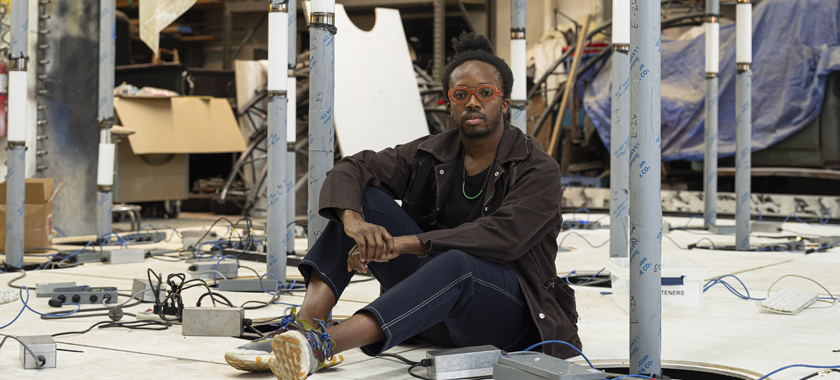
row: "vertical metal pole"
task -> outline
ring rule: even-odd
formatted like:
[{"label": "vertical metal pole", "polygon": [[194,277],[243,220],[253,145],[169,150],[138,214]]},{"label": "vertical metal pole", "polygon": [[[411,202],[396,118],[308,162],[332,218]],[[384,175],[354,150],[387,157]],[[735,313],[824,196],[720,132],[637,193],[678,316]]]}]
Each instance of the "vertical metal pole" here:
[{"label": "vertical metal pole", "polygon": [[297,48],[296,44],[297,36],[297,0],[290,0],[288,6],[288,75],[287,96],[288,100],[287,123],[287,158],[286,185],[287,198],[286,233],[286,249],[287,255],[295,255],[294,237],[295,233],[296,201],[295,187],[296,179],[296,158],[295,149],[297,133],[296,110],[297,110],[296,83],[295,69],[297,64]]},{"label": "vertical metal pole", "polygon": [[661,55],[660,0],[631,0],[630,62],[630,231],[630,284],[630,374],[661,374],[661,250],[662,228],[661,193]]},{"label": "vertical metal pole", "polygon": [[269,0],[268,87],[268,98],[267,185],[267,252],[267,273],[273,274],[281,285],[286,283],[286,208],[287,204],[286,187],[286,161],[287,157],[286,146],[283,142],[286,132],[287,114],[288,56],[288,25],[287,0]]},{"label": "vertical metal pole", "polygon": [[749,250],[750,246],[749,240],[750,230],[751,154],[751,84],[752,74],[751,70],[752,52],[752,8],[750,0],[738,0],[736,7],[736,61],[737,65],[736,86],[736,174],[735,182],[736,192],[736,250]]},{"label": "vertical metal pole", "polygon": [[433,78],[437,81],[441,81],[445,67],[445,0],[435,0],[434,4],[433,23]]},{"label": "vertical metal pole", "polygon": [[706,42],[705,47],[706,51],[705,60],[706,85],[705,120],[704,194],[704,224],[706,229],[716,224],[716,206],[718,177],[717,173],[718,161],[718,88],[719,56],[719,0],[706,0]]},{"label": "vertical metal pole", "polygon": [[22,269],[24,256],[25,179],[24,172],[25,165],[26,105],[27,94],[28,32],[28,0],[12,0],[11,9],[11,28],[9,85],[7,162],[8,168],[7,177],[6,224],[5,228],[6,234],[5,250],[6,254],[6,268],[10,270]]},{"label": "vertical metal pole", "polygon": [[629,111],[630,107],[629,80],[629,72],[630,12],[629,1],[623,0],[613,0],[613,22],[612,43],[613,49],[611,69],[612,80],[611,101],[611,127],[610,142],[611,146],[610,169],[610,258],[626,258],[628,254],[629,196],[629,161],[628,152],[630,125]]},{"label": "vertical metal pole", "polygon": [[527,103],[526,84],[527,80],[526,71],[526,27],[527,9],[525,0],[511,0],[511,67],[514,79],[511,97],[511,124],[515,127],[519,128],[523,133],[527,133]]},{"label": "vertical metal pole", "polygon": [[310,18],[310,65],[309,118],[309,157],[308,220],[308,248],[312,247],[326,226],[327,220],[319,215],[319,197],[326,174],[334,165],[335,110],[334,106],[335,78],[335,4],[335,0],[313,0]]},{"label": "vertical metal pole", "polygon": [[111,141],[111,129],[113,125],[114,110],[113,105],[113,96],[115,68],[115,0],[100,0],[99,67],[98,120],[101,131],[98,162],[97,184],[98,188],[97,201],[97,236],[101,237],[112,231],[112,191],[114,171],[115,148]]}]

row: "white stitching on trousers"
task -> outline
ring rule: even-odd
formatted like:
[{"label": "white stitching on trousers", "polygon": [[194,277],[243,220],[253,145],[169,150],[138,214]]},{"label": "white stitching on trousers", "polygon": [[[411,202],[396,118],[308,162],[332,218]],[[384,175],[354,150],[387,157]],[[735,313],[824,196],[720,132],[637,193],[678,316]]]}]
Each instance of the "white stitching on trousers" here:
[{"label": "white stitching on trousers", "polygon": [[477,283],[496,290],[509,298],[515,302],[521,307],[525,307],[524,303],[523,303],[515,297],[494,284],[481,280],[473,276],[473,281]]},{"label": "white stitching on trousers", "polygon": [[412,314],[435,299],[458,283],[472,276],[471,272],[466,273],[459,278],[455,280],[439,291],[425,300],[425,301],[416,306],[399,317],[383,326],[382,325],[383,330],[391,326]]},{"label": "white stitching on trousers", "polygon": [[[383,347],[388,347],[388,343],[392,340],[392,335],[388,329],[384,327],[382,327],[383,332],[385,332],[387,337]],[[381,319],[384,323],[384,319],[378,311],[374,308],[369,305],[362,309],[363,310],[369,309],[372,310],[378,315],[380,320]]]},{"label": "white stitching on trousers", "polygon": [[320,274],[321,275],[319,277],[323,280],[327,281],[332,285],[332,289],[335,289],[335,291],[339,291],[335,285],[327,275],[323,272],[320,269],[316,264],[308,260],[302,260],[301,263],[307,263],[314,267]]}]

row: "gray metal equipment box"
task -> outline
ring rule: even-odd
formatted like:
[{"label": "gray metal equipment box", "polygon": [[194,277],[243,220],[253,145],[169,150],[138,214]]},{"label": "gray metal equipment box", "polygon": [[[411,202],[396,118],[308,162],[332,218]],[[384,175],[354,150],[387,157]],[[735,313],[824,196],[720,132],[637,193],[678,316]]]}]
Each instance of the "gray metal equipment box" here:
[{"label": "gray metal equipment box", "polygon": [[[156,290],[158,293],[158,299],[163,300],[167,295],[165,290],[166,286],[162,284],[159,286],[156,282],[154,286],[154,290],[143,293],[134,297],[135,298],[140,300],[143,302],[155,302],[156,299],[155,294]],[[148,279],[139,279],[135,278],[133,281],[132,290],[131,294],[134,295],[144,290],[153,288],[149,283]],[[163,289],[162,293],[160,290],[161,286]]]},{"label": "gray metal equipment box", "polygon": [[[26,336],[20,337],[20,341],[27,345],[37,357],[33,357],[22,345],[20,345],[20,362],[24,369],[56,368],[56,344],[53,338],[47,334],[40,336]],[[45,357],[45,362],[43,366],[38,365],[37,355]]]},{"label": "gray metal equipment box", "polygon": [[36,298],[47,298],[51,297],[54,292],[56,288],[62,288],[75,287],[77,286],[75,282],[63,282],[59,283],[40,283],[36,284]]},{"label": "gray metal equipment box", "polygon": [[493,380],[603,380],[607,378],[605,372],[595,369],[579,365],[541,353],[529,352],[502,356],[493,367]]},{"label": "gray metal equipment box", "polygon": [[427,377],[438,380],[458,379],[468,377],[487,376],[493,374],[493,365],[498,360],[501,355],[501,350],[491,345],[485,345],[483,346],[467,347],[429,351],[426,354],[426,358],[432,360],[432,365],[427,368]]},{"label": "gray metal equipment box", "polygon": [[242,335],[244,331],[243,321],[245,312],[243,308],[213,307],[185,307],[182,316],[182,336],[206,336],[229,337],[238,337]]},{"label": "gray metal equipment box", "polygon": [[145,249],[116,249],[118,250],[104,251],[102,253],[102,259],[103,263],[114,264],[141,263],[145,261]]}]

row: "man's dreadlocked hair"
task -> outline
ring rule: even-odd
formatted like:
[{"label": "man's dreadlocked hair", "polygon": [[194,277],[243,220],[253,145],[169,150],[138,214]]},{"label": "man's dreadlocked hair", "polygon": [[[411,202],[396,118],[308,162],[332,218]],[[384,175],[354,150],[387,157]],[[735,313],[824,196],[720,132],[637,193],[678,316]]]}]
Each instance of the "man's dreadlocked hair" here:
[{"label": "man's dreadlocked hair", "polygon": [[[450,87],[450,78],[451,74],[456,68],[469,61],[480,61],[494,66],[500,74],[502,79],[502,87],[501,89],[504,94],[504,99],[509,99],[512,91],[513,79],[513,75],[511,70],[507,63],[497,56],[496,56],[488,39],[484,36],[473,33],[462,32],[460,36],[451,40],[456,54],[453,59],[446,67],[442,79],[444,94],[448,94]],[[449,102],[448,96],[445,95],[446,102]]]}]

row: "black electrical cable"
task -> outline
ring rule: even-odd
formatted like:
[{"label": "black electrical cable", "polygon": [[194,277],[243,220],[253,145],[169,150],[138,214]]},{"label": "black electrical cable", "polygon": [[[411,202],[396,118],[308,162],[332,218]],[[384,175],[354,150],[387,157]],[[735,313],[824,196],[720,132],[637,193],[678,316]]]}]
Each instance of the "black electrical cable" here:
[{"label": "black electrical cable", "polygon": [[198,247],[202,242],[207,235],[211,232],[213,227],[219,222],[223,220],[227,222],[231,227],[232,232],[236,230],[236,228],[235,224],[225,217],[221,217],[212,223],[211,225],[198,241],[197,241],[195,246]]},{"label": "black electrical cable", "polygon": [[[197,301],[196,306],[200,308],[201,300],[208,296],[212,297],[211,298],[211,299],[215,299],[215,297],[219,297],[226,302],[222,304],[224,304],[230,307],[234,307],[231,301],[224,296],[218,293],[210,292],[206,293],[203,293]],[[219,303],[222,303],[220,300]]]},{"label": "black electrical cable", "polygon": [[[121,322],[105,321],[96,323],[87,329],[83,331],[64,332],[51,335],[54,338],[60,336],[78,334],[84,334],[97,327],[102,328],[126,328],[132,330],[144,330],[161,331],[169,328],[169,324],[157,321],[152,321],[148,320],[146,321],[133,321]],[[151,328],[147,326],[158,326],[162,328]]]},{"label": "black electrical cable", "polygon": [[84,351],[76,350],[66,349],[60,348],[56,348],[56,351],[70,352],[75,353],[84,353]]},{"label": "black electrical cable", "polygon": [[[276,320],[282,319],[287,317],[288,316],[284,315],[265,320],[261,320],[257,321],[258,320],[253,320],[252,323],[254,325],[261,325],[270,324],[270,322],[272,322]],[[247,301],[250,302],[255,302],[253,301]],[[385,354],[380,354],[383,355],[387,355]]]},{"label": "black electrical cable", "polygon": [[802,378],[799,380],[805,380],[810,379],[817,376],[821,376],[823,373],[830,372],[836,372],[840,373],[840,369],[827,369],[829,370],[819,371],[821,372],[816,372],[808,376]]},{"label": "black electrical cable", "polygon": [[380,357],[392,357],[397,359],[409,365],[421,365],[421,362],[418,362],[410,360],[400,355],[396,354],[383,353],[378,356]]},{"label": "black electrical cable", "polygon": [[[152,292],[155,296],[155,304],[158,309],[158,316],[166,322],[179,321],[181,317],[180,313],[183,309],[183,303],[180,296],[180,291],[186,277],[184,274],[170,274],[167,278],[167,283],[170,287],[171,291],[164,299],[161,303],[159,296],[159,292]],[[150,285],[154,284],[150,278],[153,274],[158,281],[156,288],[161,290],[162,288],[163,281],[160,275],[156,274],[150,267],[147,271],[147,277]],[[168,319],[164,314],[164,308],[170,305],[176,309],[176,319]],[[177,278],[181,279],[181,283],[176,285],[172,278]],[[172,305],[168,304],[170,299],[172,299]]]},{"label": "black electrical cable", "polygon": [[251,326],[247,326],[247,329],[249,329],[253,332],[254,332],[261,337],[265,338],[265,334],[264,334],[260,331]]},{"label": "black electrical cable", "polygon": [[[240,222],[245,221],[246,221],[246,225],[248,232],[248,236],[247,245],[249,246],[253,244],[254,240],[253,227],[253,223],[250,217],[244,217],[242,218],[241,218],[234,224],[234,228],[239,225]],[[240,246],[243,242],[242,236],[240,233]]]},{"label": "black electrical cable", "polygon": [[26,276],[26,271],[21,271],[21,275],[9,281],[7,284],[10,288],[20,289],[22,287],[12,284],[23,278]]},{"label": "black electrical cable", "polygon": [[250,270],[256,274],[257,276],[261,276],[260,275],[255,269],[249,267],[241,266],[241,265],[237,268],[244,268]]},{"label": "black electrical cable", "polygon": [[185,257],[177,258],[165,256],[153,256],[150,258],[162,261],[171,262],[179,262],[183,261],[187,258]]},{"label": "black electrical cable", "polygon": [[408,369],[408,373],[413,377],[426,380],[432,380],[430,379],[413,373],[413,369],[417,367],[421,366],[421,363],[411,365]]},{"label": "black electrical cable", "polygon": [[[256,310],[264,308],[269,306],[273,303],[251,300],[253,301],[247,301],[240,306],[241,307],[246,310]],[[244,306],[247,305],[251,303],[257,303],[261,304],[260,306],[256,306],[252,307]]]},{"label": "black electrical cable", "polygon": [[[41,319],[46,320],[53,320],[68,319],[79,318],[100,317],[102,316],[107,317],[111,316],[107,313],[101,313],[85,315],[75,315],[75,312],[74,315],[55,317],[41,316]],[[125,313],[124,311],[123,316],[127,316],[136,317],[136,315],[132,313]]]},{"label": "black electrical cable", "polygon": [[43,366],[46,362],[46,360],[43,356],[39,355],[35,355],[35,354],[30,347],[21,341],[18,337],[10,335],[6,335],[0,342],[0,349],[8,338],[12,338],[14,340],[18,341],[21,346],[25,348],[33,358],[37,358],[38,364],[39,366]]}]

